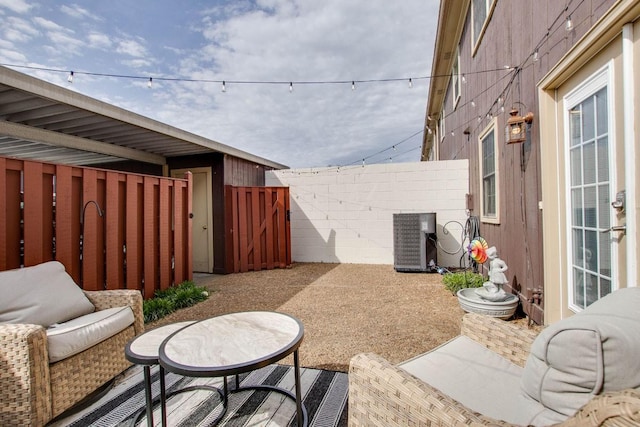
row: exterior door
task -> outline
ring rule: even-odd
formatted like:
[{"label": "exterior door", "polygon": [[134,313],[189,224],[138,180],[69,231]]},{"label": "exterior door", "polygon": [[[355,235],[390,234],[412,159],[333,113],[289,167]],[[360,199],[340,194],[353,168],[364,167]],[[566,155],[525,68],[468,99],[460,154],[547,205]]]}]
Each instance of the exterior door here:
[{"label": "exterior door", "polygon": [[194,272],[213,273],[213,226],[212,203],[212,193],[211,168],[193,168],[194,169],[171,170],[172,177],[182,177],[186,171],[192,172],[193,182],[193,201],[192,205],[193,215],[192,229],[193,255],[193,268]]},{"label": "exterior door", "polygon": [[608,68],[604,68],[565,97],[567,132],[565,143],[567,151],[568,216],[569,286],[568,293],[570,310],[579,311],[614,290],[616,261],[618,236],[610,231],[614,215],[611,204],[615,169],[613,143],[611,136],[612,103]]}]

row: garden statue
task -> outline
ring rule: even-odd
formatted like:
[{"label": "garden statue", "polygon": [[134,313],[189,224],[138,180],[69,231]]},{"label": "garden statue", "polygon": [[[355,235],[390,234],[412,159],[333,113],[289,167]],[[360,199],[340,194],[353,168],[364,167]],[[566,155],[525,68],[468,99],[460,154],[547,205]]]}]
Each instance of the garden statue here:
[{"label": "garden statue", "polygon": [[483,284],[483,287],[476,289],[477,295],[484,299],[491,301],[501,301],[505,300],[510,296],[501,287],[508,282],[506,276],[504,273],[508,268],[506,263],[498,257],[497,249],[493,246],[486,250],[486,254],[489,260],[490,258],[489,275],[489,280]]}]

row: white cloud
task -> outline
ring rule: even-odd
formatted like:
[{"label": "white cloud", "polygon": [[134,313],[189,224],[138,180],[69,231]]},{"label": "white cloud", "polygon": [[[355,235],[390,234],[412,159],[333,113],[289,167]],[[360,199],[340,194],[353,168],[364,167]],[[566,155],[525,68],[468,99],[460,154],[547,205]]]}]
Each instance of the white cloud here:
[{"label": "white cloud", "polygon": [[106,34],[100,33],[95,31],[89,32],[88,38],[89,46],[93,48],[102,49],[107,49],[112,46],[112,42],[110,37]]},{"label": "white cloud", "polygon": [[39,35],[39,31],[28,21],[21,18],[11,16],[6,19],[2,29],[5,39],[15,42],[25,42]]},{"label": "white cloud", "polygon": [[5,63],[9,63],[18,64],[27,62],[26,56],[21,52],[16,51],[11,49],[5,49],[0,42],[0,61]]},{"label": "white cloud", "polygon": [[17,13],[24,14],[28,13],[34,6],[23,0],[0,0],[0,6],[11,10]]},{"label": "white cloud", "polygon": [[144,57],[147,55],[147,51],[145,47],[140,43],[134,40],[128,39],[130,40],[123,40],[119,41],[116,50],[119,53],[135,57]]},{"label": "white cloud", "polygon": [[[152,61],[146,59],[140,58],[136,59],[129,59],[120,61],[121,63],[126,65],[132,68],[134,68],[138,69],[148,67],[152,65]],[[145,84],[146,86],[146,81]]]},{"label": "white cloud", "polygon": [[101,20],[101,18],[76,4],[72,4],[71,6],[63,5],[60,8],[61,11],[71,17],[80,19],[89,18],[97,21]]},{"label": "white cloud", "polygon": [[46,30],[53,31],[68,31],[73,32],[72,30],[68,30],[61,26],[56,23],[41,17],[36,17],[32,20],[41,27]]},{"label": "white cloud", "polygon": [[60,54],[65,53],[79,54],[84,46],[84,42],[78,39],[73,35],[63,31],[51,31],[47,33],[49,39],[54,45],[55,49],[57,49]]}]

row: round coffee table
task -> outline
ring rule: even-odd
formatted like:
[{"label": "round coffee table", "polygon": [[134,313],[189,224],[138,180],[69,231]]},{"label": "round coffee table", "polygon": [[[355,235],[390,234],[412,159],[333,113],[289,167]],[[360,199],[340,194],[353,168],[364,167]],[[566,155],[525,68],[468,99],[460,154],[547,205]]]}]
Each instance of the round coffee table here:
[{"label": "round coffee table", "polygon": [[166,399],[178,393],[199,389],[203,389],[218,392],[223,399],[223,393],[215,387],[202,385],[189,387],[177,390],[166,396],[164,368],[160,365],[159,370],[160,396],[154,401],[152,397],[150,369],[152,365],[158,364],[158,359],[159,349],[162,343],[168,336],[185,327],[194,323],[193,321],[186,321],[162,326],[148,331],[134,338],[128,342],[125,348],[125,358],[136,365],[143,365],[146,403],[146,407],[142,409],[132,421],[132,425],[135,425],[144,414],[146,414],[148,427],[153,427],[153,408],[159,401],[161,404],[162,426],[167,425],[166,404]]},{"label": "round coffee table", "polygon": [[[228,314],[196,322],[178,330],[165,339],[159,349],[159,364],[167,371],[191,377],[224,377],[224,412],[226,412],[229,391],[226,376],[236,375],[236,388],[233,393],[249,389],[259,389],[277,392],[293,399],[296,403],[297,423],[299,427],[307,425],[307,413],[301,399],[300,372],[298,350],[303,338],[304,332],[302,322],[289,315],[275,312],[255,311]],[[239,387],[238,374],[265,367],[282,359],[292,353],[294,360],[295,395],[285,389],[269,386],[257,386]]]}]

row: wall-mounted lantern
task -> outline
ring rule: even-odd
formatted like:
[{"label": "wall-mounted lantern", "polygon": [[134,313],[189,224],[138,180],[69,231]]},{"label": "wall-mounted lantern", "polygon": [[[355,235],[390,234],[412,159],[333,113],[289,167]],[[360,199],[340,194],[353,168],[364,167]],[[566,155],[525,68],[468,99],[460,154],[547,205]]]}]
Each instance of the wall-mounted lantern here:
[{"label": "wall-mounted lantern", "polygon": [[518,143],[526,141],[526,137],[527,127],[524,123],[528,124],[532,123],[534,115],[531,111],[524,116],[519,116],[517,108],[513,108],[510,112],[510,118],[508,119],[505,131],[505,135],[507,144]]}]

